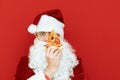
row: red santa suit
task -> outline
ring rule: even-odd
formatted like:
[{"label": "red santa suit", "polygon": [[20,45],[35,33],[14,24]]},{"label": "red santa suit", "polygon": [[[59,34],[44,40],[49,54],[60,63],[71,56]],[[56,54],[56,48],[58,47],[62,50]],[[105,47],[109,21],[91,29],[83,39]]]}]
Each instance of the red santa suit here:
[{"label": "red santa suit", "polygon": [[[28,57],[26,56],[25,56],[21,57],[21,58],[18,65],[17,71],[15,76],[15,80],[26,80],[32,76],[33,74],[34,76],[34,71],[33,73],[32,68],[31,70],[28,66]],[[78,58],[79,62],[79,63],[74,69],[74,78],[73,76],[71,80],[85,80],[85,73],[84,73],[81,61],[81,58]]]},{"label": "red santa suit", "polygon": [[[60,36],[60,38],[59,38],[63,47],[62,53],[60,61],[60,64],[58,69],[55,73],[52,79],[53,80],[85,80],[84,73],[82,66],[81,59],[76,56],[75,53],[74,49],[71,46],[64,38],[64,30],[63,32],[64,24],[63,19],[60,10],[56,9],[57,10],[51,10],[43,13],[39,15],[35,18],[34,23],[29,26],[27,31],[33,34],[34,34],[38,32],[44,31],[45,32],[49,32],[53,30],[54,29]],[[49,64],[47,64],[45,48],[46,42],[40,41],[36,38],[35,37],[34,43],[30,48],[29,55],[21,58],[19,63],[18,66],[17,71],[15,76],[16,80],[49,80],[49,78],[48,76],[44,74],[44,70],[47,66]]]}]

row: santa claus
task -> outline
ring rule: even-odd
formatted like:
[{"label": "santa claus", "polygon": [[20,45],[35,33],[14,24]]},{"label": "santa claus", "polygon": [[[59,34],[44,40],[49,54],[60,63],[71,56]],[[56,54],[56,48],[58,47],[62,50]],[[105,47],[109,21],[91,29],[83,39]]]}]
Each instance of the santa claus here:
[{"label": "santa claus", "polygon": [[[36,36],[34,40],[34,44],[30,47],[29,54],[28,56],[25,56],[21,58],[19,63],[18,66],[17,71],[15,76],[16,80],[85,80],[85,78],[81,62],[81,59],[77,57],[74,50],[71,46],[64,38],[64,30],[63,32],[64,26],[64,21],[61,13],[59,9],[53,9],[55,10],[50,10],[40,14],[37,16],[36,17],[33,23],[28,28],[28,32],[35,35]],[[59,41],[59,43],[60,43],[62,48],[59,48],[55,46],[47,46],[47,50],[46,47],[47,43],[50,33],[53,30],[57,33]],[[53,36],[52,39],[54,38]]]}]

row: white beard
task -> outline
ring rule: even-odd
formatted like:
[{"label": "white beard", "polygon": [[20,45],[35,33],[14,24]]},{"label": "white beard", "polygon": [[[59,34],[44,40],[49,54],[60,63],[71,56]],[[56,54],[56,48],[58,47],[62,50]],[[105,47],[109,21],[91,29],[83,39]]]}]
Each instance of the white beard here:
[{"label": "white beard", "polygon": [[[70,78],[70,76],[74,76],[73,72],[73,68],[78,64],[79,64],[76,56],[74,52],[75,52],[72,48],[70,44],[64,40],[64,41],[62,40],[63,49],[61,58],[60,65],[58,69],[54,75],[52,80],[69,80]],[[47,66],[48,65],[45,55],[46,57],[45,46],[43,46],[47,43],[45,42],[40,41],[36,38],[34,41],[34,46],[33,44],[30,48],[29,59],[29,64],[28,66],[36,73],[40,70],[44,71],[44,70]]]}]

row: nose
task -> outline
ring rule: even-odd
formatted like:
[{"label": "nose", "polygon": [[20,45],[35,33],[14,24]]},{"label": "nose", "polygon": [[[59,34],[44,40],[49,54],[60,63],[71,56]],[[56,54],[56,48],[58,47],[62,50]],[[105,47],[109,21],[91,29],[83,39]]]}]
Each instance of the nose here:
[{"label": "nose", "polygon": [[46,35],[45,40],[47,43],[48,39],[48,35]]}]

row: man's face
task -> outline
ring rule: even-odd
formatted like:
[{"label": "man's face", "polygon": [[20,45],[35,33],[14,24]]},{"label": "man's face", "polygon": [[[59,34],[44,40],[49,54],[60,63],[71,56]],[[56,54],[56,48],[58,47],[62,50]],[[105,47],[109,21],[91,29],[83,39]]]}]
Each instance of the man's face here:
[{"label": "man's face", "polygon": [[48,39],[50,32],[38,32],[40,33],[36,33],[36,38],[37,36],[38,40],[46,42]]},{"label": "man's face", "polygon": [[[42,41],[47,42],[48,38],[50,34],[50,32],[40,32],[36,33],[36,38],[37,36],[38,40]],[[57,35],[60,37],[60,35],[58,33]]]}]

